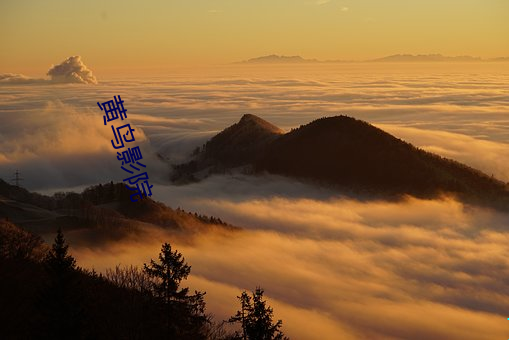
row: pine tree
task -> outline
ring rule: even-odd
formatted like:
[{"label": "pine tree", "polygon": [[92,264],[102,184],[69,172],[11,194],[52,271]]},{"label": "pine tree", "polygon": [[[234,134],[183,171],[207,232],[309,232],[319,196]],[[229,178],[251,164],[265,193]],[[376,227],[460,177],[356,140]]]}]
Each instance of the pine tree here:
[{"label": "pine tree", "polygon": [[61,229],[58,229],[56,237],[51,249],[46,256],[44,264],[48,275],[48,282],[41,293],[40,305],[45,320],[42,335],[47,338],[58,339],[78,339],[84,336],[83,329],[83,325],[84,317],[82,307],[82,290],[80,286],[79,277],[76,268],[76,261],[68,252],[68,246],[66,243]]},{"label": "pine tree", "polygon": [[231,323],[240,323],[242,328],[242,334],[237,333],[235,338],[246,340],[280,340],[287,339],[280,329],[282,326],[282,321],[280,320],[273,324],[273,309],[269,306],[267,304],[263,297],[264,292],[261,288],[257,288],[250,297],[245,290],[238,298],[241,303],[241,310],[237,311],[235,315],[228,320]]},{"label": "pine tree", "polygon": [[248,339],[248,335],[247,330],[249,322],[248,321],[248,315],[251,315],[253,307],[252,306],[251,298],[245,290],[241,295],[237,297],[241,304],[241,310],[237,311],[235,316],[231,317],[227,322],[234,323],[236,322],[241,324],[242,330],[242,335],[238,334],[237,333],[237,337],[244,340]]},{"label": "pine tree", "polygon": [[72,256],[68,254],[68,246],[65,241],[61,228],[59,228],[50,252],[49,251],[47,255],[45,261],[48,269],[55,274],[59,275],[63,275],[71,272],[76,269],[76,260]]},{"label": "pine tree", "polygon": [[186,279],[190,273],[191,268],[185,261],[182,255],[177,250],[173,251],[170,244],[164,243],[162,246],[158,262],[151,260],[149,264],[144,264],[144,271],[153,279],[152,288],[154,296],[158,298],[162,305],[166,317],[167,337],[172,338],[179,338],[200,339],[202,336],[202,330],[208,320],[204,313],[205,305],[203,298],[205,293],[195,291],[195,295],[189,295],[189,288],[180,288],[181,282]]}]

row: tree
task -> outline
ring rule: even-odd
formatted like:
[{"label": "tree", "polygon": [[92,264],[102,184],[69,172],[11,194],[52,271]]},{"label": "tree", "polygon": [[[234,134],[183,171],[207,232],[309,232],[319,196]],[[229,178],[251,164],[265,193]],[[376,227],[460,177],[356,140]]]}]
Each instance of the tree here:
[{"label": "tree", "polygon": [[68,245],[66,244],[64,236],[60,227],[57,231],[57,235],[52,246],[52,248],[48,253],[45,260],[47,266],[49,270],[58,275],[62,275],[67,274],[71,272],[76,269],[76,260],[72,256],[68,254]]},{"label": "tree", "polygon": [[141,271],[138,267],[133,265],[121,267],[122,266],[118,265],[113,269],[107,269],[104,276],[106,280],[112,282],[115,286],[143,293],[149,291],[151,287],[151,283],[149,275],[145,271]]},{"label": "tree", "polygon": [[203,338],[203,330],[208,320],[204,313],[205,305],[203,298],[205,293],[195,291],[195,295],[189,295],[189,288],[180,288],[181,282],[186,279],[190,273],[191,268],[185,261],[182,255],[177,250],[173,251],[169,243],[163,243],[158,262],[151,259],[150,264],[144,264],[144,270],[152,280],[152,289],[154,296],[158,298],[161,303],[166,316],[167,338],[192,339],[198,339]]},{"label": "tree", "polygon": [[227,322],[234,323],[240,323],[242,328],[242,334],[236,333],[236,338],[246,340],[280,340],[287,339],[280,329],[282,326],[282,321],[280,320],[273,324],[273,310],[267,303],[263,296],[264,291],[260,288],[257,288],[253,293],[251,297],[245,290],[238,298],[241,304],[241,309],[236,312],[235,316],[231,317]]},{"label": "tree", "polygon": [[82,288],[79,279],[79,275],[76,269],[76,261],[68,252],[68,247],[61,229],[59,228],[52,248],[46,256],[44,263],[48,276],[48,284],[45,285],[41,295],[40,307],[43,312],[45,326],[42,330],[44,337],[55,339],[79,339],[85,336],[84,331],[84,316],[82,308],[83,301],[82,296]]},{"label": "tree", "polygon": [[42,238],[22,229],[19,228],[15,225],[7,221],[0,221],[0,259],[27,259],[39,261],[45,251]]}]

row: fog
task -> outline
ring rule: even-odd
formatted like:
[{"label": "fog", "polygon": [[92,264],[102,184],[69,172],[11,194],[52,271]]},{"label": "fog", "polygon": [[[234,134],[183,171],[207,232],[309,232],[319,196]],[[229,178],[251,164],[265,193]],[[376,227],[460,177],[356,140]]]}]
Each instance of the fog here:
[{"label": "fog", "polygon": [[[421,200],[409,198],[403,202],[361,202],[345,199],[301,199],[282,197],[241,199],[237,196],[234,200],[206,198],[194,200],[202,211],[216,214],[229,221],[246,227],[245,231],[216,233],[206,232],[187,237],[164,232],[147,230],[144,237],[103,247],[72,248],[80,264],[100,270],[120,264],[141,264],[157,256],[161,242],[169,241],[184,255],[193,268],[189,285],[194,289],[206,290],[209,311],[214,313],[218,320],[226,319],[235,312],[235,297],[243,289],[265,288],[278,317],[283,319],[286,333],[298,339],[314,339],[318,333],[324,339],[350,338],[405,339],[491,339],[504,336],[507,332],[505,312],[509,301],[509,259],[507,251],[509,215],[464,205],[450,198],[439,200]],[[210,188],[206,180],[202,185],[204,193]],[[182,203],[192,206],[184,196]]]},{"label": "fog", "polygon": [[[94,184],[99,181],[121,180],[113,155],[114,149],[108,150],[110,137],[101,122],[101,112],[95,103],[112,99],[114,95],[122,95],[129,119],[137,127],[140,140],[146,139],[146,153],[158,154],[171,163],[181,163],[193,149],[224,128],[238,121],[244,113],[256,114],[287,130],[323,116],[345,114],[365,120],[421,147],[464,162],[507,181],[509,175],[506,170],[509,119],[507,114],[509,91],[506,85],[509,79],[509,63],[480,64],[396,65],[350,64],[322,66],[302,65],[270,67],[220,66],[204,70],[184,70],[160,77],[98,79],[99,84],[56,84],[52,86],[0,83],[0,177],[8,179],[17,168],[27,173],[25,185],[30,189],[45,190]],[[157,182],[167,180],[168,164],[158,164],[155,156],[151,163]],[[43,159],[35,157],[30,161],[30,154],[39,155],[39,148],[50,150],[52,154],[45,153]],[[89,168],[97,169],[99,176],[90,175]],[[59,159],[64,166],[51,167]],[[92,162],[90,167],[84,166],[84,162]]]},{"label": "fog", "polygon": [[206,231],[185,235],[148,227],[141,235],[119,242],[84,244],[75,239],[79,234],[70,234],[71,250],[80,265],[101,271],[119,264],[141,264],[157,256],[162,242],[169,241],[183,253],[193,270],[188,284],[194,289],[205,290],[208,310],[220,321],[235,313],[236,296],[244,289],[264,288],[276,315],[284,321],[284,331],[293,338],[306,339],[372,339],[491,339],[508,337],[506,308],[509,302],[508,214],[461,204],[451,196],[429,201],[409,197],[397,202],[354,200],[336,192],[276,176],[213,176],[199,183],[176,187],[168,182],[171,165],[185,160],[191,151],[216,133],[239,120],[244,112],[258,115],[287,130],[322,116],[345,114],[365,120],[424,149],[464,162],[504,181],[509,181],[508,88],[509,70],[505,64],[461,65],[344,65],[262,68],[223,66],[211,70],[183,71],[155,78],[134,78],[98,79],[98,84],[59,84],[51,85],[0,83],[0,177],[7,180],[19,168],[27,188],[48,193],[110,181],[121,181],[123,175],[110,142],[112,137],[102,122],[102,113],[95,104],[121,94],[129,121],[135,128],[136,143],[141,145],[153,187],[153,197],[172,206],[215,216],[244,228],[237,232]]}]

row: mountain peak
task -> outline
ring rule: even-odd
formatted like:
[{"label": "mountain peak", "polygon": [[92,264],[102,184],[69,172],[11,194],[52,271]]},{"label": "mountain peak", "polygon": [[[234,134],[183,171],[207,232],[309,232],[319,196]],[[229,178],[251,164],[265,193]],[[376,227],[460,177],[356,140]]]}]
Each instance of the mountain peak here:
[{"label": "mountain peak", "polygon": [[206,168],[212,163],[219,164],[218,168],[228,168],[240,166],[251,163],[259,156],[270,142],[284,133],[281,129],[267,121],[253,114],[244,114],[238,122],[228,127],[208,141],[204,146],[201,152],[197,157],[196,162],[197,167],[202,168]]},{"label": "mountain peak", "polygon": [[246,128],[266,130],[268,133],[279,134],[284,133],[281,129],[269,122],[255,115],[251,114],[244,114],[241,118],[238,123],[233,125],[231,128],[236,127],[237,129],[245,127]]},{"label": "mountain peak", "polygon": [[251,114],[244,114],[241,118],[239,122],[252,121],[263,120],[263,119],[255,115]]}]

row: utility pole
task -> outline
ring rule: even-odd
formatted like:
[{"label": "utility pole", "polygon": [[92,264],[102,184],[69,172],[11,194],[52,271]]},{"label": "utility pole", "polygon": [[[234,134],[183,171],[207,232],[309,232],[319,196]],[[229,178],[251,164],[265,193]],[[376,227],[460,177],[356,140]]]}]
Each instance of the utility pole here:
[{"label": "utility pole", "polygon": [[14,174],[14,178],[10,181],[13,181],[17,187],[19,187],[19,183],[24,179],[20,177],[19,169],[18,171],[17,169],[15,173]]}]

